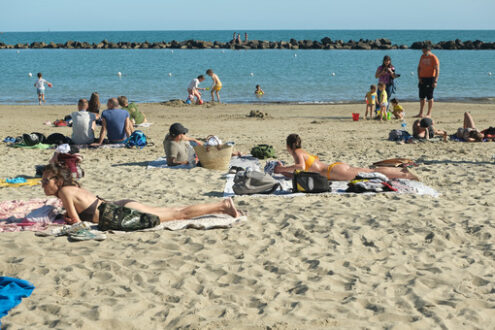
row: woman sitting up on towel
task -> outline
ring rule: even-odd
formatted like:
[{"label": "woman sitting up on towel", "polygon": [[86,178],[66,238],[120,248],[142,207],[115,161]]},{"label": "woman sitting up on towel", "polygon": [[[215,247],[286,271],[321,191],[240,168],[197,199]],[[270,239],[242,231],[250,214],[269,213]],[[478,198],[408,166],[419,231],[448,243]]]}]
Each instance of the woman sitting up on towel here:
[{"label": "woman sitting up on towel", "polygon": [[348,181],[352,180],[361,172],[379,172],[391,179],[396,178],[400,178],[414,180],[418,180],[418,178],[406,169],[392,168],[384,167],[372,169],[366,168],[357,168],[341,162],[336,162],[329,165],[320,161],[318,157],[309,153],[302,149],[301,144],[301,138],[296,134],[290,134],[286,140],[288,152],[294,157],[295,164],[290,166],[284,166],[279,161],[279,165],[274,169],[274,173],[279,173],[287,176],[291,176],[295,170],[302,170],[308,172],[313,172],[318,173],[328,178],[328,180],[339,181]]},{"label": "woman sitting up on towel", "polygon": [[[69,169],[56,164],[49,164],[44,169],[41,183],[45,194],[48,196],[55,196],[62,200],[63,206],[66,211],[66,222],[70,224],[82,221],[86,221],[98,223],[99,219],[99,212],[98,207],[103,201],[94,194],[87,190],[80,187],[79,183],[74,180]],[[240,216],[231,198],[227,198],[217,203],[201,204],[183,207],[154,207],[145,205],[129,199],[111,202],[111,203],[130,208],[146,213],[158,216],[161,222],[176,220],[188,219],[208,214],[213,214],[217,213],[226,214],[236,217]]]}]

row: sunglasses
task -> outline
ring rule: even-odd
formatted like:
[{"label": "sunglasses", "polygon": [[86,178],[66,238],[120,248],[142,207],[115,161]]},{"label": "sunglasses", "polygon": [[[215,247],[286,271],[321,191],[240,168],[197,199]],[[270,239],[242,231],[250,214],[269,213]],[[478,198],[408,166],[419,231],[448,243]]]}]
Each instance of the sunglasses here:
[{"label": "sunglasses", "polygon": [[52,176],[54,177],[46,178],[42,179],[41,182],[42,185],[45,185],[49,183],[49,181],[56,178],[56,176]]}]

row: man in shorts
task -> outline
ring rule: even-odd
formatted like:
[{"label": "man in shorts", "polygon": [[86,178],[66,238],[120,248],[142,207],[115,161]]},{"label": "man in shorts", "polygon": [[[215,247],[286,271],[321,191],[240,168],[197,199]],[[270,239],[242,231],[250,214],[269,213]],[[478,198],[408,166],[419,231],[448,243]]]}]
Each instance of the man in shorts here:
[{"label": "man in shorts", "polygon": [[422,49],[423,54],[420,59],[418,67],[418,73],[419,83],[418,83],[420,103],[420,110],[419,114],[415,117],[419,118],[423,117],[424,108],[427,98],[428,102],[428,111],[426,117],[431,117],[431,113],[434,101],[433,94],[435,88],[436,88],[438,80],[440,68],[440,64],[438,59],[431,51],[431,45],[428,43],[424,43]]}]

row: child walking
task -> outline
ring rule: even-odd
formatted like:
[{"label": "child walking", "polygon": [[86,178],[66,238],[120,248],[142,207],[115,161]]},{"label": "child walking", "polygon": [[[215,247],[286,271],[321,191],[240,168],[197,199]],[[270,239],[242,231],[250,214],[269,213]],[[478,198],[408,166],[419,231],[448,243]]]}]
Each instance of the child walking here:
[{"label": "child walking", "polygon": [[53,85],[49,82],[42,78],[42,74],[41,72],[37,74],[38,78],[38,79],[34,85],[37,89],[37,92],[39,105],[46,102],[45,99],[45,83],[51,88]]},{"label": "child walking", "polygon": [[400,120],[404,119],[405,113],[403,108],[399,103],[399,101],[395,98],[394,98],[390,100],[390,102],[393,107],[393,108],[392,112],[395,117],[395,119],[400,119]]},{"label": "child walking", "polygon": [[213,82],[213,84],[211,88],[211,93],[212,101],[214,101],[214,93],[216,94],[218,102],[221,103],[219,92],[222,88],[222,84],[218,76],[211,70],[213,69],[208,69],[206,72],[206,74],[210,76],[212,78]]},{"label": "child walking", "polygon": [[371,118],[372,120],[373,110],[375,108],[376,100],[377,100],[376,85],[371,85],[369,91],[367,92],[365,97],[366,101],[366,110],[364,118],[367,120],[368,112],[369,111],[370,120]]},{"label": "child walking", "polygon": [[379,83],[378,86],[380,93],[379,97],[378,102],[380,109],[380,113],[379,115],[380,121],[387,120],[387,116],[388,96],[386,90],[385,91],[386,85],[383,83]]}]

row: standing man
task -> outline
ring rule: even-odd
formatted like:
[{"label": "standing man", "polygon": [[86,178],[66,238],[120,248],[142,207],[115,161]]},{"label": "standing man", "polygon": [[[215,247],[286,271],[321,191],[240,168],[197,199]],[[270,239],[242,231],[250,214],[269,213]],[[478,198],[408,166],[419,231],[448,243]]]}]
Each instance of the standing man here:
[{"label": "standing man", "polygon": [[438,59],[431,51],[431,44],[427,43],[424,43],[422,49],[423,54],[420,59],[417,71],[419,80],[418,86],[419,90],[420,106],[420,113],[414,117],[423,118],[424,107],[426,102],[425,99],[428,99],[428,111],[426,117],[431,117],[431,113],[434,101],[433,94],[434,90],[437,86],[440,69],[440,64]]}]

